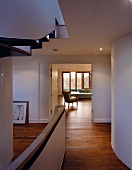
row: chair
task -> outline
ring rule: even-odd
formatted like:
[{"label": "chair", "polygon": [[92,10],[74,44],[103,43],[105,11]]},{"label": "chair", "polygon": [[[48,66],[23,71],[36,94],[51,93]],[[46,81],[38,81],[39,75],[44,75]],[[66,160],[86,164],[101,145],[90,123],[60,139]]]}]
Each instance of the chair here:
[{"label": "chair", "polygon": [[78,105],[78,98],[74,96],[70,96],[70,91],[63,91],[64,101],[64,105],[66,101],[68,103],[68,107],[69,109],[69,105],[71,102],[73,107],[73,102],[77,102],[77,107]]}]

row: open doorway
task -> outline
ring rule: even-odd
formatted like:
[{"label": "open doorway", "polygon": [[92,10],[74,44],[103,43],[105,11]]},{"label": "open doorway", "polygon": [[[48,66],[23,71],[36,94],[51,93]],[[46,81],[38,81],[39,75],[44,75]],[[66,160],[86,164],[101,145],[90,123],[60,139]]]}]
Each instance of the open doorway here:
[{"label": "open doorway", "polygon": [[[56,65],[58,72],[57,85],[58,91],[58,95],[61,99],[63,96],[63,91],[66,90],[70,91],[70,95],[76,96],[78,99],[78,105],[77,109],[81,109],[85,108],[89,113],[89,119],[91,122],[92,118],[92,64],[54,64],[52,65]],[[61,104],[64,104],[64,97],[63,100]],[[72,109],[72,105],[68,108],[71,109]],[[75,104],[74,103],[74,108],[76,108]],[[67,104],[66,107],[67,109]]]}]

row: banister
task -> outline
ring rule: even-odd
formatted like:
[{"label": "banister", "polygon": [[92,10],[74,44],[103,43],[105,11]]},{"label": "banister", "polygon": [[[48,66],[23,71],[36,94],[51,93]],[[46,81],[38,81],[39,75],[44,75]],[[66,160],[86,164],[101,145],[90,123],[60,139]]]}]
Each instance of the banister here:
[{"label": "banister", "polygon": [[58,113],[54,112],[54,116],[52,120],[49,123],[44,129],[41,133],[29,147],[15,160],[5,169],[8,170],[14,170],[27,169],[24,167],[30,167],[37,158],[45,146],[47,142],[55,128],[62,116],[65,110],[65,109],[64,105],[59,105],[55,107],[55,111],[58,111],[56,112]]}]

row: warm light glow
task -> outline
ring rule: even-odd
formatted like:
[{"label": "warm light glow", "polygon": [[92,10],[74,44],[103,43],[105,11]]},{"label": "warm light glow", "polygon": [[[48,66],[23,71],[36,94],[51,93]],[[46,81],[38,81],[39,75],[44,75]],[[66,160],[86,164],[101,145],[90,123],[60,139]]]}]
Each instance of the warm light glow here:
[{"label": "warm light glow", "polygon": [[76,72],[71,72],[71,77],[74,77]]},{"label": "warm light glow", "polygon": [[100,52],[101,51],[104,49],[100,48]]}]

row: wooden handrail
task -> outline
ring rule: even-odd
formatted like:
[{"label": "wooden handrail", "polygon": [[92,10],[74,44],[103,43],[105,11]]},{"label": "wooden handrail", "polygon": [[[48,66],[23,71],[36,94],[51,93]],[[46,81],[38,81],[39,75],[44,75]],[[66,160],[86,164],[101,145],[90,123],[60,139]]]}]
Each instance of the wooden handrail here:
[{"label": "wooden handrail", "polygon": [[64,105],[60,105],[55,107],[55,110],[57,110],[57,113],[55,113],[53,118],[49,123],[44,129],[41,133],[29,147],[14,161],[5,169],[10,170],[19,170],[24,169],[24,166],[25,168],[27,164],[31,164],[27,166],[31,166],[34,161],[35,160],[36,160],[39,155],[46,144],[51,135],[55,128],[62,116],[65,110],[65,109]]},{"label": "wooden handrail", "polygon": [[31,53],[28,52],[20,49],[7,44],[0,42],[0,47],[2,47],[13,51],[21,53],[28,56],[31,56]]}]

